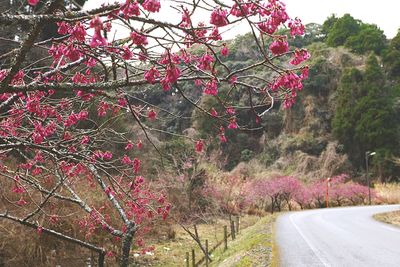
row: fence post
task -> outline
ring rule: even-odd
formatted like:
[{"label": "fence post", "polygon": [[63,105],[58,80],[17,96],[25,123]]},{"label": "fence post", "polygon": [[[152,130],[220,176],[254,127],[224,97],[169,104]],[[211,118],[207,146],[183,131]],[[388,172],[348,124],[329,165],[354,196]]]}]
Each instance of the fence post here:
[{"label": "fence post", "polygon": [[98,266],[100,267],[104,267],[105,256],[105,252],[104,251],[100,251],[102,252],[99,252],[98,259]]},{"label": "fence post", "polygon": [[237,216],[236,217],[236,233],[239,234],[239,227],[240,223],[239,225],[240,221],[239,223],[240,219],[239,215]]},{"label": "fence post", "polygon": [[227,227],[225,224],[224,229],[224,250],[226,251],[228,248],[228,242],[227,244],[228,240]]},{"label": "fence post", "polygon": [[190,264],[189,259],[189,252],[186,252],[186,267],[189,267],[190,266],[189,262]]},{"label": "fence post", "polygon": [[235,240],[236,235],[235,234],[235,223],[232,219],[231,221],[231,234],[232,240]]},{"label": "fence post", "polygon": [[192,266],[195,267],[196,267],[195,252],[194,248],[193,250],[192,248]]},{"label": "fence post", "polygon": [[208,247],[208,239],[206,239],[205,244],[205,249],[206,253],[205,257],[206,267],[210,266],[209,265],[209,255],[208,250],[209,252]]}]

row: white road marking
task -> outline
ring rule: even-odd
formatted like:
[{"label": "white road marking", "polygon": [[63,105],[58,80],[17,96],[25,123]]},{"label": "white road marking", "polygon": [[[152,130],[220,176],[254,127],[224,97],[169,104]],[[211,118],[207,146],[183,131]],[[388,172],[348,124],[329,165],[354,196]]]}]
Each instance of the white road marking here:
[{"label": "white road marking", "polygon": [[304,240],[313,252],[315,255],[324,266],[327,267],[332,266],[324,260],[320,255],[321,253],[311,242],[304,234],[300,229],[294,222],[292,217],[296,214],[293,214],[289,216],[289,218],[291,222],[300,235]]}]

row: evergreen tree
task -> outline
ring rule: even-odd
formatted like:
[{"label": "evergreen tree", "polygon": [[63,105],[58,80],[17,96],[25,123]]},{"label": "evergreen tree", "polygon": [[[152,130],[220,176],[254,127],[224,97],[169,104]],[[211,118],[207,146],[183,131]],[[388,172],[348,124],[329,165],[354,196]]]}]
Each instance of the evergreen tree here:
[{"label": "evergreen tree", "polygon": [[360,30],[361,26],[361,22],[360,21],[355,19],[349,14],[345,14],[344,16],[336,20],[332,27],[332,28],[333,29],[329,30],[327,37],[326,42],[329,46],[337,47],[336,46],[344,45],[347,40],[350,36],[354,36],[358,34]]},{"label": "evergreen tree", "polygon": [[386,47],[386,37],[381,29],[379,29],[376,25],[372,24],[362,24],[360,30],[357,35],[352,36],[348,37],[344,45],[349,48],[354,52],[361,54],[368,52],[374,52],[377,54],[381,54],[382,50]]},{"label": "evergreen tree", "polygon": [[324,34],[326,38],[329,33],[332,29],[334,24],[338,21],[338,18],[334,15],[336,14],[331,14],[324,22],[322,26],[322,34]]},{"label": "evergreen tree", "polygon": [[360,154],[359,144],[355,138],[355,129],[354,124],[358,118],[355,118],[354,109],[357,102],[358,97],[359,97],[358,93],[361,89],[362,79],[363,79],[362,74],[358,69],[354,68],[345,70],[342,76],[339,89],[338,90],[337,105],[335,114],[334,118],[332,122],[333,133],[344,146],[345,152],[349,153],[351,159],[353,154]]},{"label": "evergreen tree", "polygon": [[390,176],[389,159],[398,152],[399,144],[398,128],[399,123],[394,108],[394,92],[393,88],[387,85],[384,73],[375,55],[371,54],[368,58],[364,74],[354,68],[345,72],[342,78],[340,91],[338,91],[338,97],[336,113],[332,125],[334,134],[344,146],[354,165],[359,168],[364,166],[364,155],[365,151],[376,151],[377,155],[375,165],[381,176]]},{"label": "evergreen tree", "polygon": [[400,29],[397,34],[390,42],[388,49],[387,49],[383,52],[383,56],[382,58],[386,69],[391,77],[397,80],[399,79],[400,75]]}]

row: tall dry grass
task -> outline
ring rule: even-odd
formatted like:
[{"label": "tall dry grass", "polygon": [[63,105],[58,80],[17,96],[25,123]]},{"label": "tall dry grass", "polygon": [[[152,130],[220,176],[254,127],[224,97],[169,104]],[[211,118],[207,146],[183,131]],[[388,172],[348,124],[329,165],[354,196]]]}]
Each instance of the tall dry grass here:
[{"label": "tall dry grass", "polygon": [[386,204],[400,204],[400,183],[377,183],[379,184],[375,184],[375,190],[377,194],[377,200],[379,203]]}]

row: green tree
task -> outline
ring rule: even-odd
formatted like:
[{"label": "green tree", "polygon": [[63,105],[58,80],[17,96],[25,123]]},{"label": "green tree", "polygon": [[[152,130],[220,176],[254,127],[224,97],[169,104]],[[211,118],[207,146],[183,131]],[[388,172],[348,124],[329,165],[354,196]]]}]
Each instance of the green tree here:
[{"label": "green tree", "polygon": [[353,69],[345,72],[342,78],[341,84],[341,88],[338,92],[338,99],[336,113],[332,125],[334,134],[344,146],[354,165],[359,168],[364,166],[364,156],[365,151],[376,151],[379,157],[375,164],[381,176],[391,175],[382,171],[386,168],[381,167],[387,165],[390,158],[398,152],[399,144],[398,128],[399,123],[394,108],[394,92],[393,88],[387,85],[384,73],[375,55],[372,54],[368,57],[365,71],[362,74],[359,70]]},{"label": "green tree", "polygon": [[356,105],[358,96],[357,92],[359,92],[363,77],[361,72],[355,68],[351,68],[353,69],[348,69],[343,73],[338,91],[337,104],[336,110],[334,118],[332,122],[333,133],[344,146],[346,152],[349,153],[352,151],[357,154],[361,153],[358,148],[359,146],[357,141],[355,138],[355,132],[354,123],[356,120],[353,108]]},{"label": "green tree", "polygon": [[345,14],[344,16],[336,20],[334,24],[333,25],[331,31],[330,29],[327,36],[326,43],[330,46],[334,46],[334,47],[342,45],[344,45],[347,40],[350,36],[354,36],[358,34],[360,30],[361,26],[361,21],[355,19],[349,14]]},{"label": "green tree", "polygon": [[382,54],[382,59],[386,69],[388,73],[392,78],[399,79],[400,73],[400,29],[397,34],[390,42],[389,46]]},{"label": "green tree", "polygon": [[381,29],[379,29],[376,25],[372,24],[362,24],[360,30],[357,35],[351,36],[348,37],[344,45],[349,48],[354,52],[361,54],[368,52],[374,52],[377,54],[381,54],[382,50],[386,47],[386,37]]},{"label": "green tree", "polygon": [[322,34],[324,34],[326,38],[327,36],[333,27],[333,26],[338,20],[338,18],[334,15],[336,14],[331,14],[324,22],[322,26]]}]

